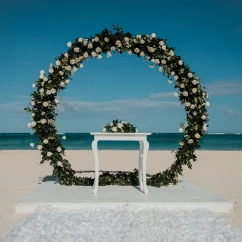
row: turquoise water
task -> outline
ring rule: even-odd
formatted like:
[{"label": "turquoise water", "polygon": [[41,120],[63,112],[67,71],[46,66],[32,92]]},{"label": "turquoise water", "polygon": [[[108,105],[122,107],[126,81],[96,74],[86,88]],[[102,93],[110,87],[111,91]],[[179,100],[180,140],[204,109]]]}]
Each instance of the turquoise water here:
[{"label": "turquoise water", "polygon": [[[218,133],[216,134],[206,134],[201,140],[201,150],[242,150],[242,133],[230,134]],[[0,133],[0,150],[33,150],[37,148],[32,149],[29,144],[31,143],[35,143],[35,147],[38,145],[37,139],[34,135],[26,133]],[[183,138],[183,134],[179,133],[154,133],[147,137],[150,145],[150,150],[170,150],[178,148],[178,141]],[[88,133],[66,133],[60,135],[60,137],[64,135],[68,138],[62,142],[67,150],[91,150],[91,143],[93,140],[93,136]],[[106,150],[137,150],[139,146],[138,142],[134,141],[100,141],[98,147],[99,149]]]}]

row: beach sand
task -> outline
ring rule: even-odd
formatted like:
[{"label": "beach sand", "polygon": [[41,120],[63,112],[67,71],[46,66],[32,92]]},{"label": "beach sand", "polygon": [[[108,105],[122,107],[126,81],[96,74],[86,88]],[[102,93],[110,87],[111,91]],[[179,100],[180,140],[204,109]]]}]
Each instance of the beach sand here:
[{"label": "beach sand", "polygon": [[[35,188],[41,181],[45,177],[52,176],[52,168],[47,162],[41,166],[37,164],[41,159],[39,151],[16,151],[4,150],[0,152],[0,238],[4,237],[7,232],[21,219],[29,215],[27,214],[15,214],[15,210],[14,205],[15,201],[24,196]],[[198,161],[193,164],[193,169],[184,168],[183,177],[178,178],[184,180],[194,183],[198,186],[214,192],[234,202],[234,212],[227,214],[220,214],[226,218],[229,223],[236,227],[242,228],[242,151],[200,151],[198,155]],[[131,171],[138,166],[138,151],[106,151],[99,151],[100,159],[100,170],[119,171]],[[67,158],[75,170],[80,171],[90,171],[86,174],[93,176],[94,172],[94,159],[92,151],[67,151]],[[147,159],[147,173],[150,174],[156,173],[165,169],[173,162],[173,156],[170,151],[149,151]]]}]

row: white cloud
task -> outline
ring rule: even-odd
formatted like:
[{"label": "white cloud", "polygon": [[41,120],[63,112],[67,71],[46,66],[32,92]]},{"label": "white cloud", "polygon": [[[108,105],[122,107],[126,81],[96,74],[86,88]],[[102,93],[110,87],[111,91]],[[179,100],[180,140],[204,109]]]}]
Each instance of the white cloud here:
[{"label": "white cloud", "polygon": [[242,119],[242,112],[235,112],[231,109],[229,109],[226,111],[226,115],[228,116],[237,117],[241,117]]},{"label": "white cloud", "polygon": [[209,95],[214,96],[221,96],[234,95],[238,95],[242,94],[242,80],[237,80],[239,81],[217,81],[213,83],[207,85],[206,87],[209,94]]},{"label": "white cloud", "polygon": [[14,113],[19,114],[22,113],[20,112],[24,113],[24,107],[21,103],[15,102],[11,103],[3,104],[0,104],[0,114],[7,113],[9,113],[16,114]]},{"label": "white cloud", "polygon": [[164,92],[160,93],[155,93],[150,95],[149,98],[150,99],[168,99],[172,98],[174,99],[173,93],[171,92]]}]

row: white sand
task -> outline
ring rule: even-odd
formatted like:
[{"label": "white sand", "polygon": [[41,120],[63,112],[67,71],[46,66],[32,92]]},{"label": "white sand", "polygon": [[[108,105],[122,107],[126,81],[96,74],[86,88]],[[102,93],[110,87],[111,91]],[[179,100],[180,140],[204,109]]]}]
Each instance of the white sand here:
[{"label": "white sand", "polygon": [[[18,220],[27,216],[27,214],[15,215],[14,205],[15,201],[25,195],[36,187],[43,177],[48,176],[52,174],[52,169],[48,163],[41,166],[37,164],[40,159],[40,153],[37,151],[0,151],[0,239],[14,226]],[[200,151],[198,157],[198,161],[194,163],[192,170],[185,168],[182,179],[195,183],[199,186],[206,189],[211,190],[235,202],[233,212],[229,214],[223,214],[222,216],[226,217],[228,222],[235,227],[242,228],[242,151]],[[134,169],[137,165],[138,151],[100,151],[100,169],[114,171],[120,170],[129,171]],[[173,162],[173,155],[168,151],[149,151],[147,169],[147,174],[155,173],[165,169]],[[71,163],[74,169],[92,171],[94,170],[94,160],[92,151],[67,151],[67,158]]]}]

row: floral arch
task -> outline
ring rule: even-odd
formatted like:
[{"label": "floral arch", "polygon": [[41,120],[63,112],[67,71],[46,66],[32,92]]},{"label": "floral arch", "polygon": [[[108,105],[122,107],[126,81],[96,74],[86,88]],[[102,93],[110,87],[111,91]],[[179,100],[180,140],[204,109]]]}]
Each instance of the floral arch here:
[{"label": "floral arch", "polygon": [[[179,141],[179,147],[175,154],[175,160],[173,164],[164,171],[155,174],[146,181],[148,185],[159,187],[163,185],[176,184],[178,175],[182,175],[184,165],[192,169],[192,162],[197,160],[195,151],[200,148],[200,139],[207,129],[208,113],[206,108],[209,104],[208,99],[208,95],[200,83],[201,80],[190,70],[189,66],[182,61],[180,56],[175,55],[174,48],[168,47],[166,39],[156,38],[156,34],[148,35],[138,35],[134,37],[128,32],[123,32],[122,28],[114,26],[114,32],[104,29],[101,33],[89,38],[77,38],[74,43],[68,42],[67,45],[69,48],[68,52],[59,56],[56,60],[55,66],[50,65],[47,76],[44,71],[40,71],[40,77],[33,86],[34,90],[31,95],[32,99],[30,107],[25,108],[26,112],[32,112],[32,122],[27,125],[34,130],[39,142],[37,147],[41,152],[42,157],[41,164],[48,160],[53,168],[53,174],[62,185],[93,185],[94,179],[86,177],[78,177],[68,161],[65,157],[65,148],[57,134],[57,129],[55,123],[57,115],[55,109],[59,102],[57,95],[59,91],[64,90],[69,83],[70,75],[74,76],[75,71],[83,67],[83,63],[90,58],[102,59],[102,54],[106,54],[108,58],[114,53],[119,53],[128,52],[129,55],[134,54],[138,57],[145,58],[151,62],[150,67],[158,66],[160,71],[167,77],[170,84],[174,81],[174,86],[178,91],[174,93],[175,97],[179,98],[185,109],[187,122],[181,125],[180,131],[184,131],[184,135],[183,140]],[[99,176],[99,185],[110,185],[114,184],[123,185],[139,185],[138,172],[136,169],[132,172],[120,172],[113,174],[106,172]]]}]

